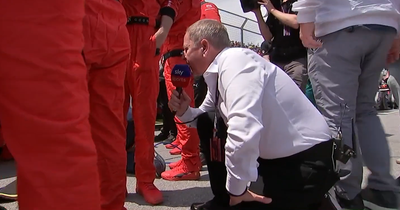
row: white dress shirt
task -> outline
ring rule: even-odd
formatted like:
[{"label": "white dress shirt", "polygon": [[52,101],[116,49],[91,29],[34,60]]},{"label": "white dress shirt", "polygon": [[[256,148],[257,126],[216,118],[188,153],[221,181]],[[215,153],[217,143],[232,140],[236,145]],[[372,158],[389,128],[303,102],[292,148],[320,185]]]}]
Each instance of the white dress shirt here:
[{"label": "white dress shirt", "polygon": [[317,144],[331,139],[329,127],[323,117],[310,101],[306,97],[288,75],[276,66],[249,49],[237,48],[227,48],[218,55],[203,75],[208,87],[207,95],[202,105],[198,108],[190,108],[179,118],[184,122],[190,121],[202,113],[214,110],[216,87],[219,91],[218,109],[228,128],[228,135],[225,147],[225,161],[228,173],[226,187],[231,194],[238,195],[244,192],[249,182],[256,181],[258,174],[258,158],[273,159],[290,156],[308,149]]}]

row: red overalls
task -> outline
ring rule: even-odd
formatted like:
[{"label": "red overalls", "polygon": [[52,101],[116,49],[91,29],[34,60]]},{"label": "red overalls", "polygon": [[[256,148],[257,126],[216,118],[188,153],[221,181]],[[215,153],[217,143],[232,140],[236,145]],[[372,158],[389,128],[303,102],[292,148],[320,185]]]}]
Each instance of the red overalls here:
[{"label": "red overalls", "polygon": [[96,146],[98,158],[97,164],[100,177],[101,210],[120,210],[125,209],[124,204],[126,196],[126,143],[125,114],[123,108],[125,96],[124,91],[125,77],[130,51],[130,46],[129,35],[126,28],[126,24],[127,20],[125,11],[121,3],[116,0],[86,0],[86,16],[83,22],[83,29],[85,40],[84,54],[88,72],[88,83],[90,99],[90,121],[93,140]]},{"label": "red overalls", "polygon": [[16,160],[18,172],[18,204],[20,210],[100,210],[100,193],[96,150],[92,137],[89,121],[89,95],[87,77],[87,70],[82,54],[84,46],[83,27],[82,23],[85,13],[85,0],[59,0],[55,1],[45,0],[28,1],[24,0],[0,1],[0,119],[4,140]]}]

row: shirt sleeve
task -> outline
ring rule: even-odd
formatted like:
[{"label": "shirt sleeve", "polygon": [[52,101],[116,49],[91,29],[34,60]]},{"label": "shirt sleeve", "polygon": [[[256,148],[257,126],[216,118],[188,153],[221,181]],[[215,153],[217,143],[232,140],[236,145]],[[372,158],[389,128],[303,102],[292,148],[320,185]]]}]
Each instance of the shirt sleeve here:
[{"label": "shirt sleeve", "polygon": [[[263,128],[262,115],[263,115],[262,108],[264,81],[264,70],[259,67],[263,65],[252,60],[244,58],[236,57],[233,55],[226,59],[223,64],[221,78],[221,84],[227,84],[225,91],[223,100],[227,109],[228,135],[225,147],[225,152],[227,172],[227,178],[226,187],[229,193],[236,195],[240,195],[247,189],[247,184],[251,181],[256,181],[258,177],[258,164],[257,160],[259,156],[259,144],[261,137],[261,132]],[[239,72],[235,69],[240,69],[239,73],[233,75],[228,72]]]},{"label": "shirt sleeve", "polygon": [[293,2],[292,10],[295,12],[297,12],[297,19],[298,23],[306,23],[315,22],[316,15],[316,11],[320,5],[320,0],[300,0],[294,3]]},{"label": "shirt sleeve", "polygon": [[166,0],[161,3],[160,15],[165,15],[171,17],[174,21],[179,12],[180,7],[183,1],[181,0]]},{"label": "shirt sleeve", "polygon": [[214,99],[213,93],[212,95],[210,91],[208,88],[206,96],[203,102],[199,108],[195,108],[189,107],[185,113],[181,116],[177,118],[182,122],[191,122],[186,124],[189,127],[196,127],[197,121],[198,120],[193,121],[195,117],[196,117],[202,114],[202,113],[214,111],[215,107],[213,97]]}]

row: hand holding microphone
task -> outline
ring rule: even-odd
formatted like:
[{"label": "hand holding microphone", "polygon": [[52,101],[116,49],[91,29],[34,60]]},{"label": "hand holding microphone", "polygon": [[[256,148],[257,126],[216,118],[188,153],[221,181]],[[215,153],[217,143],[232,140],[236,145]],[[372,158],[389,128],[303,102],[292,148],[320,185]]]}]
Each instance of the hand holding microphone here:
[{"label": "hand holding microphone", "polygon": [[171,98],[169,101],[169,106],[172,111],[172,115],[182,116],[188,108],[191,102],[191,100],[189,96],[183,91],[183,88],[187,87],[189,84],[191,80],[191,71],[189,66],[185,64],[176,64],[172,70],[171,75],[171,79],[172,83],[176,88],[177,89],[172,92]]}]

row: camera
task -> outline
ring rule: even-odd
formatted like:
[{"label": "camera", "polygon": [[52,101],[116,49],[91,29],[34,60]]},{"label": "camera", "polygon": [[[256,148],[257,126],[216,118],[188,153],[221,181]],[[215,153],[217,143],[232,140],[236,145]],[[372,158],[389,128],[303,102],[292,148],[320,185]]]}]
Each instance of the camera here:
[{"label": "camera", "polygon": [[259,3],[258,5],[258,0],[240,0],[242,9],[244,13],[250,12],[251,11],[260,7]]}]

